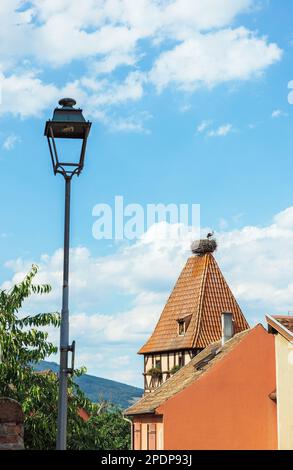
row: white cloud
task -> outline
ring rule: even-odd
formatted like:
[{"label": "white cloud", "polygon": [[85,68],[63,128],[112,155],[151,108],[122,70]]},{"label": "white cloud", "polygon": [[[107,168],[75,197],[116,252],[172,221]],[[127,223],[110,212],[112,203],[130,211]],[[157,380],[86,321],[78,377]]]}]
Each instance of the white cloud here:
[{"label": "white cloud", "polygon": [[20,139],[17,135],[13,134],[10,134],[10,135],[6,137],[3,143],[2,148],[7,151],[10,151],[14,149],[16,144],[20,141]]},{"label": "white cloud", "polygon": [[202,121],[197,127],[197,131],[198,133],[202,133],[211,125],[211,121]]},{"label": "white cloud", "polygon": [[289,116],[285,112],[279,109],[277,109],[273,111],[271,115],[272,118],[277,118]]},{"label": "white cloud", "polygon": [[[157,227],[152,227],[143,238],[132,245],[122,245],[111,255],[103,257],[93,257],[86,247],[72,248],[71,254],[70,302],[71,306],[71,337],[77,339],[79,347],[78,359],[80,366],[83,360],[91,372],[118,379],[120,375],[116,357],[129,356],[131,363],[128,368],[131,378],[130,382],[137,383],[141,371],[136,352],[147,338],[154,326],[171,289],[190,253],[189,249],[190,239],[182,240],[163,240],[155,236]],[[264,226],[248,226],[235,230],[229,230],[223,223],[222,231],[216,234],[219,246],[216,257],[223,272],[237,298],[244,307],[244,312],[251,322],[262,321],[265,313],[285,313],[293,308],[293,267],[289,253],[293,252],[293,206],[275,215],[271,224]],[[48,298],[34,298],[25,306],[28,311],[47,311],[59,309],[62,278],[62,249],[50,255],[43,255],[40,260],[35,260],[41,267],[39,278],[40,282],[49,282],[53,287],[53,291]],[[14,271],[13,279],[2,284],[2,288],[9,288],[12,282],[17,282],[24,276],[33,260],[16,259],[7,263],[7,267]],[[114,361],[109,370],[102,364],[106,357],[108,363]],[[107,303],[110,298],[111,312]],[[101,363],[96,357],[101,354]],[[120,307],[122,298],[124,307]]]},{"label": "white cloud", "polygon": [[133,116],[129,116],[125,118],[121,117],[118,118],[114,116],[109,116],[105,117],[104,121],[112,131],[119,132],[132,132],[142,134],[150,134],[150,130],[145,125],[148,120],[153,117],[149,113],[143,112],[145,113],[138,113]]},{"label": "white cloud", "polygon": [[18,75],[14,74],[0,77],[2,90],[2,100],[0,106],[0,114],[4,114],[9,113],[23,117],[34,116],[40,116],[41,113],[55,102],[55,104],[60,94],[58,88],[52,84],[44,84],[41,79],[37,77],[36,73],[32,72],[23,72]]},{"label": "white cloud", "polygon": [[122,343],[130,345],[142,343],[148,333],[154,325],[157,316],[156,307],[161,307],[162,298],[157,301],[153,298],[147,300],[140,298],[132,309],[125,312],[118,312],[114,315],[94,314],[90,316],[84,313],[78,314],[74,314],[71,318],[71,331],[72,335],[78,338],[86,338],[88,347],[90,345],[94,347],[97,344],[110,344],[114,347],[115,343],[118,344]]},{"label": "white cloud", "polygon": [[122,65],[127,66],[134,66],[136,62],[136,58],[135,55],[119,53],[112,53],[102,59],[95,62],[91,67],[91,72],[97,75],[104,74],[108,74],[112,72],[117,68]]},{"label": "white cloud", "polygon": [[166,10],[166,23],[177,25],[177,29],[185,27],[188,25],[197,30],[208,30],[212,28],[217,28],[222,27],[232,22],[237,15],[242,12],[248,11],[249,7],[254,3],[250,0],[203,0],[195,2],[192,0],[179,0],[168,2]]},{"label": "white cloud", "polygon": [[[151,227],[142,238],[132,245],[122,245],[118,251],[111,256],[94,258],[86,247],[78,247],[71,250],[71,296],[75,311],[82,311],[95,306],[105,297],[107,293],[114,292],[118,295],[132,295],[135,304],[136,297],[144,293],[144,297],[139,297],[144,304],[150,302],[146,294],[154,295],[158,292],[166,292],[173,278],[174,261],[179,259],[179,265],[189,249],[190,233],[187,237],[185,243],[179,243],[175,238],[161,239],[160,232],[165,230],[166,224],[162,222]],[[38,263],[41,269],[39,275],[40,282],[49,282],[54,288],[50,295],[35,299],[43,305],[53,305],[57,309],[60,298],[60,287],[62,279],[62,256],[63,251],[59,249],[50,256],[45,254],[41,258]],[[11,282],[18,282],[25,274],[34,260],[25,260],[19,259],[8,261],[5,265],[15,272]],[[153,270],[154,262],[157,266],[156,271]],[[9,288],[9,283],[4,286]]]},{"label": "white cloud", "polygon": [[[112,81],[105,79],[98,80],[84,77],[79,80],[69,82],[60,88],[51,83],[44,83],[36,71],[28,72],[27,71],[18,75],[14,74],[5,76],[4,74],[0,75],[2,91],[2,101],[0,105],[0,115],[9,113],[24,118],[30,116],[41,117],[45,110],[54,108],[61,96],[74,96],[78,103],[82,103],[83,108],[88,117],[91,117],[101,121],[110,126],[114,127],[116,120],[110,119],[109,110],[114,106],[123,105],[128,102],[135,102],[141,99],[143,92],[144,75],[137,72],[131,72],[122,82]],[[128,121],[128,130],[138,130],[139,127],[143,129],[142,122],[147,114],[141,114],[136,117],[132,116],[125,119],[125,126]],[[131,129],[131,123],[133,128],[135,127],[135,121],[137,121],[135,129]],[[119,130],[117,125],[115,130]]]},{"label": "white cloud", "polygon": [[[293,91],[291,91],[290,91],[288,95],[288,102],[291,106],[293,103]],[[292,90],[293,86],[293,80],[292,80],[288,82],[288,89],[291,89]]]},{"label": "white cloud", "polygon": [[[242,27],[231,29],[235,18],[242,13],[249,13],[255,4],[253,0],[142,0],[83,0],[33,0],[27,3],[20,0],[2,0],[0,8],[0,71],[3,75],[3,102],[0,110],[1,114],[9,112],[25,117],[30,116],[39,116],[42,111],[50,108],[67,91],[73,91],[84,109],[89,109],[93,117],[107,121],[108,111],[103,109],[121,105],[128,101],[140,101],[144,95],[146,86],[150,81],[160,90],[171,84],[184,89],[195,89],[199,86],[211,87],[224,82],[251,79],[281,58],[281,50],[267,39]],[[45,81],[36,69],[61,68],[75,60],[83,61],[79,72],[74,72],[75,77],[63,87]],[[113,83],[112,73],[122,65],[127,73]],[[148,53],[149,71],[143,70],[141,60]],[[127,129],[137,131],[137,126],[128,124]],[[110,75],[111,79],[101,80],[96,78]],[[170,49],[175,40],[177,47]],[[144,48],[147,39],[149,48]],[[122,126],[116,126],[119,131]]]},{"label": "white cloud", "polygon": [[185,90],[193,90],[201,86],[212,87],[218,84],[236,80],[247,80],[260,75],[264,69],[281,58],[282,53],[276,44],[269,44],[265,38],[260,38],[244,27],[240,27],[236,29],[229,29],[197,35],[182,42],[173,49],[162,53],[156,61],[150,73],[150,79],[160,91],[172,83]]},{"label": "white cloud", "polygon": [[[130,294],[134,296],[134,309],[139,305],[149,305],[162,300],[157,294],[163,295],[167,293],[189,252],[190,236],[184,242],[175,239],[166,241],[155,236],[154,226],[147,233],[142,240],[138,240],[135,244],[122,246],[117,252],[110,256],[96,258],[92,257],[88,249],[84,247],[75,248],[71,250],[71,293],[73,302],[77,311],[83,310],[87,306],[95,306],[109,292],[115,291],[118,295]],[[222,232],[217,235],[219,242],[219,250],[217,255],[221,258],[225,270],[231,272],[231,266],[251,281],[252,271],[247,269],[247,277],[243,274],[249,264],[256,266],[259,260],[277,263],[273,274],[280,279],[280,284],[286,279],[290,280],[293,276],[293,268],[287,255],[293,246],[293,208],[289,208],[275,216],[272,224],[263,228],[259,227],[247,226],[237,230]],[[39,276],[40,281],[51,283],[54,288],[48,303],[59,301],[62,272],[62,250],[58,250],[51,256],[44,254],[39,262],[41,269]],[[20,280],[31,264],[32,260],[28,261],[18,259],[9,262],[5,265],[15,272],[12,281],[16,282]],[[258,279],[268,280],[273,273],[260,263],[258,268],[262,271]],[[274,298],[274,286],[269,284],[271,291],[270,300]],[[45,296],[41,302],[48,302]],[[154,262],[158,268],[153,270]],[[261,299],[262,292],[258,294]]]},{"label": "white cloud", "polygon": [[[146,38],[169,37],[182,37],[197,31],[201,31],[223,27],[231,23],[238,14],[248,11],[249,7],[253,4],[253,0],[185,0],[158,1],[154,0],[87,0],[57,0],[31,0],[25,9],[25,2],[18,0],[1,0],[0,19],[0,53],[7,57],[13,57],[14,52],[20,57],[26,50],[28,55],[33,56],[41,62],[58,66],[76,59],[98,55],[113,54],[118,64],[129,62],[129,58],[135,51],[139,40]],[[20,12],[19,6],[23,7]]]},{"label": "white cloud", "polygon": [[231,133],[233,128],[232,129],[232,124],[226,124],[218,127],[217,129],[213,130],[212,130],[207,133],[208,137],[224,137]]},{"label": "white cloud", "polygon": [[241,229],[221,234],[218,238],[220,247],[219,252],[219,260],[221,265],[225,267],[227,277],[230,281],[238,298],[257,311],[274,313],[279,312],[286,314],[288,310],[292,310],[292,301],[293,285],[292,281],[293,271],[288,255],[293,249],[292,237],[293,231],[293,208],[291,207],[275,216],[272,224],[265,227],[258,227],[248,226]]},{"label": "white cloud", "polygon": [[197,133],[202,134],[203,134],[208,137],[224,137],[226,136],[233,131],[233,127],[232,124],[228,123],[223,125],[221,125],[215,129],[207,130],[211,127],[212,121],[202,121],[197,127]]},{"label": "white cloud", "polygon": [[128,101],[138,101],[143,95],[143,83],[145,79],[144,75],[138,72],[131,72],[122,83],[112,83],[106,80],[96,80],[85,78],[81,78],[80,84],[88,90],[92,92],[96,92],[96,94],[90,98],[88,105],[88,109],[94,109],[98,107],[124,103]]}]

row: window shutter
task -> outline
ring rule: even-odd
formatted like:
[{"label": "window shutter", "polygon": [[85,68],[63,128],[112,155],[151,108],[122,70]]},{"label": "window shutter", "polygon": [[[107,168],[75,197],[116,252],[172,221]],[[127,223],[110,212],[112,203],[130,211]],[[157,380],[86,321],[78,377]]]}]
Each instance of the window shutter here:
[{"label": "window shutter", "polygon": [[156,423],[152,423],[148,425],[148,450],[156,450]]},{"label": "window shutter", "polygon": [[134,423],[134,450],[141,450],[141,423]]}]

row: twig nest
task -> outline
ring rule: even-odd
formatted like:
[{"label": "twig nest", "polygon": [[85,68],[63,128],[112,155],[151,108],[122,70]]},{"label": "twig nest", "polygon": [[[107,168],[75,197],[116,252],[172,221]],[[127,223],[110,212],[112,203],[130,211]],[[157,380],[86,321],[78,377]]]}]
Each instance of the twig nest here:
[{"label": "twig nest", "polygon": [[191,244],[191,249],[194,255],[203,255],[207,253],[212,253],[216,250],[217,246],[217,243],[215,239],[203,239],[195,241]]}]

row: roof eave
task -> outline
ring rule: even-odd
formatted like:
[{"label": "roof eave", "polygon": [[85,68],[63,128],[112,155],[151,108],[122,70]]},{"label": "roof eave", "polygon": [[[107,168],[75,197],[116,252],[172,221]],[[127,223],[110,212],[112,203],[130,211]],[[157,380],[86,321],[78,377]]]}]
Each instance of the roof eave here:
[{"label": "roof eave", "polygon": [[155,414],[156,409],[149,409],[141,411],[133,412],[126,410],[123,414],[123,415],[128,416],[135,416],[147,414]]},{"label": "roof eave", "polygon": [[293,342],[293,333],[289,330],[283,325],[275,318],[270,315],[267,314],[265,317],[268,324],[272,327],[288,341],[291,342]]},{"label": "roof eave", "polygon": [[136,353],[140,355],[151,354],[161,354],[176,351],[189,351],[195,349],[192,345],[188,346],[184,346],[180,347],[181,346],[175,347],[169,347],[165,349],[154,349],[146,350],[143,348],[140,349],[140,350]]}]

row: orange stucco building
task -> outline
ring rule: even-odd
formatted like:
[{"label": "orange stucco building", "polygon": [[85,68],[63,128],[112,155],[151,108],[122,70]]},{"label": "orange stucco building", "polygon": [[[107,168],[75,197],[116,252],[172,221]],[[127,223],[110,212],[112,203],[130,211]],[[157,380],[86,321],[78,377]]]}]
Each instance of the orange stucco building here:
[{"label": "orange stucco building", "polygon": [[125,412],[133,421],[133,449],[138,450],[192,450],[221,449],[237,450],[278,449],[276,403],[270,396],[276,387],[274,339],[260,324],[252,329],[237,334],[222,346],[220,342],[214,343],[192,359],[192,360],[152,393],[147,395]]},{"label": "orange stucco building", "polygon": [[274,339],[260,324],[251,329],[218,266],[212,253],[216,244],[210,240],[202,240],[193,252],[195,256],[189,258],[164,308],[152,335],[138,353],[144,355],[145,396],[124,413],[132,420],[132,441],[134,450],[172,450],[277,449],[277,415],[275,394],[276,384]]}]

